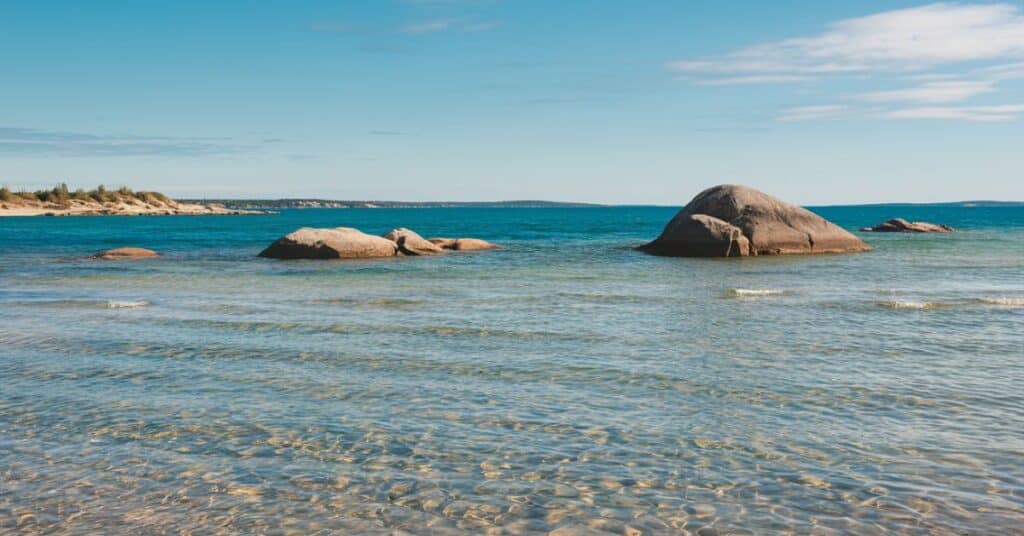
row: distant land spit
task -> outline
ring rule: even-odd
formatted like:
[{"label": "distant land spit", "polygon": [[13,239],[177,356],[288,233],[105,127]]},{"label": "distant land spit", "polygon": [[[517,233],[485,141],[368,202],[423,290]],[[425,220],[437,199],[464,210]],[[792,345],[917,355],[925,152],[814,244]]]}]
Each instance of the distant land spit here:
[{"label": "distant land spit", "polygon": [[262,210],[316,208],[502,208],[594,207],[605,206],[599,204],[534,200],[519,200],[484,202],[427,201],[423,202],[391,201],[336,200],[312,198],[288,198],[286,199],[184,199],[180,202],[203,204],[217,204],[231,209]]},{"label": "distant land spit", "polygon": [[0,187],[0,216],[73,216],[96,215],[207,215],[254,214],[259,212],[236,209],[230,209],[218,204],[179,202],[159,192],[145,191],[136,192],[126,187],[108,191],[103,185],[88,191],[81,189],[71,191],[63,182],[51,190],[29,191],[12,191],[6,187]]},{"label": "distant land spit", "polygon": [[[623,205],[575,202],[566,202],[535,200],[481,201],[458,202],[454,201],[395,201],[373,200],[342,200],[315,198],[249,199],[214,199],[188,198],[179,201],[186,203],[221,205],[229,209],[254,210],[300,209],[309,208],[562,208],[585,207],[638,206],[653,206],[678,207],[682,204],[645,204],[631,203]],[[834,205],[806,205],[811,207],[838,206],[914,206],[918,205],[937,206],[979,207],[1024,206],[1024,201],[967,200],[946,202],[926,203],[892,202],[884,203],[865,203]]]},{"label": "distant land spit", "polygon": [[[345,200],[314,198],[246,199],[230,198],[189,198],[175,200],[159,192],[134,190],[124,187],[114,190],[106,190],[102,185],[92,190],[71,190],[63,183],[50,190],[28,191],[13,191],[6,186],[0,187],[0,216],[135,215],[201,215],[258,214],[281,209],[325,209],[420,208],[561,208],[627,206],[654,206],[677,207],[681,205],[629,204],[623,205],[535,200],[480,201],[398,201],[376,200]],[[807,205],[812,206],[902,206],[1013,207],[1024,206],[1024,201],[967,200],[963,201],[928,203],[891,202],[887,203],[862,203],[854,205]]]}]

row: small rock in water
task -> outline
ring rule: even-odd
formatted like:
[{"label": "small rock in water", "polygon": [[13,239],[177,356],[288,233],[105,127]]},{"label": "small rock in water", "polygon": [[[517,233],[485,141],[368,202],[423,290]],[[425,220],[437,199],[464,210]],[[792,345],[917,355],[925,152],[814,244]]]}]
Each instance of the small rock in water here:
[{"label": "small rock in water", "polygon": [[470,238],[460,238],[456,239],[446,238],[432,238],[428,240],[442,249],[456,251],[471,251],[497,249],[499,246],[480,239]]},{"label": "small rock in water", "polygon": [[100,252],[92,255],[93,258],[105,260],[123,260],[158,257],[160,255],[156,252],[148,249],[135,247],[121,247]]},{"label": "small rock in water", "polygon": [[861,228],[861,232],[895,232],[918,233],[947,233],[956,232],[953,228],[945,225],[922,222],[910,222],[901,218],[894,218],[873,227],[867,227]]},{"label": "small rock in water", "polygon": [[406,228],[397,228],[384,235],[385,238],[396,243],[400,252],[403,254],[412,256],[441,254],[445,252],[441,247],[423,238],[418,234]]},{"label": "small rock in water", "polygon": [[695,517],[699,519],[706,518],[712,516],[716,513],[716,509],[713,505],[707,504],[697,504],[692,506],[692,512]]},{"label": "small rock in water", "polygon": [[369,235],[353,228],[340,227],[332,229],[301,228],[279,239],[262,251],[260,257],[283,259],[343,259],[393,257],[399,254],[398,244],[386,238]]}]

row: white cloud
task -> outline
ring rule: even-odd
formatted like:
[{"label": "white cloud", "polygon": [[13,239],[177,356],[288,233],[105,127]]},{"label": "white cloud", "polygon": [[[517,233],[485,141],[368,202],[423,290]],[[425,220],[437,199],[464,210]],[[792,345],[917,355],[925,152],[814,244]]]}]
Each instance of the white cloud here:
[{"label": "white cloud", "polygon": [[925,106],[887,109],[881,108],[856,107],[834,104],[797,107],[784,110],[776,119],[785,122],[858,118],[875,119],[911,120],[916,119],[937,119],[988,122],[1013,120],[1024,114],[1024,104],[1012,104],[985,106]]},{"label": "white cloud", "polygon": [[919,7],[889,11],[863,17],[842,20],[831,24],[825,32],[814,36],[789,39],[756,45],[719,57],[671,62],[669,68],[676,71],[696,73],[734,73],[819,74],[860,72],[884,69],[923,69],[940,65],[970,61],[1024,57],[1024,17],[1018,7],[1006,3],[971,5],[952,3],[938,3]]},{"label": "white cloud", "polygon": [[723,55],[670,62],[666,67],[694,85],[711,86],[750,84],[775,84],[854,76],[869,83],[883,77],[896,75],[915,82],[908,87],[879,89],[834,97],[853,103],[803,106],[783,110],[776,118],[781,121],[852,118],[901,119],[919,119],[923,118],[992,121],[1015,119],[1022,114],[1017,104],[996,104],[984,106],[939,106],[997,93],[1003,81],[1024,78],[1024,13],[1019,6],[1007,3],[970,4],[960,3],[935,3],[918,7],[887,11],[866,16],[835,21],[816,34],[749,46]]},{"label": "white cloud", "polygon": [[463,18],[445,18],[443,19],[435,19],[417,22],[408,24],[401,28],[401,33],[412,34],[422,34],[449,31],[458,31],[466,33],[473,33],[486,31],[494,29],[501,25],[500,23],[491,21],[470,21]]},{"label": "white cloud", "polygon": [[870,102],[901,102],[938,103],[959,102],[981,94],[995,92],[995,82],[990,80],[963,80],[954,81],[929,82],[915,87],[892,90],[868,92],[857,96],[858,99]]},{"label": "white cloud", "polygon": [[1024,62],[996,65],[977,70],[977,74],[996,81],[1000,81],[1024,78]]},{"label": "white cloud", "polygon": [[800,121],[816,119],[835,119],[843,117],[849,114],[851,110],[848,106],[842,105],[815,105],[790,108],[785,110],[778,116],[778,120],[787,122],[794,121]]},{"label": "white cloud", "polygon": [[436,19],[432,20],[418,22],[408,24],[402,28],[402,33],[415,34],[438,32],[449,30],[456,21],[456,19]]},{"label": "white cloud", "polygon": [[920,107],[886,111],[880,116],[890,119],[953,119],[973,121],[1005,121],[1015,119],[1024,113],[1024,104],[1012,104],[1009,105],[949,107]]},{"label": "white cloud", "polygon": [[795,75],[749,75],[743,76],[704,79],[694,81],[698,85],[712,86],[735,85],[766,84],[788,83],[812,80],[815,78],[809,76]]}]

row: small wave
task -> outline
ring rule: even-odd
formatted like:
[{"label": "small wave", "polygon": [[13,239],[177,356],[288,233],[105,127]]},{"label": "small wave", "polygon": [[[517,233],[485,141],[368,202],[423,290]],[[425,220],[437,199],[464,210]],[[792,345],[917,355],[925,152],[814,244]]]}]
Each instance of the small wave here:
[{"label": "small wave", "polygon": [[932,310],[945,307],[947,304],[936,302],[906,301],[881,301],[876,303],[882,307],[893,309],[924,310]]},{"label": "small wave", "polygon": [[147,301],[115,301],[111,300],[106,303],[106,307],[109,309],[134,308],[139,308],[146,307],[150,305]]},{"label": "small wave", "polygon": [[998,297],[994,298],[981,298],[977,302],[987,305],[1015,308],[1024,307],[1024,298],[1002,297]]},{"label": "small wave", "polygon": [[392,308],[397,309],[409,308],[421,306],[430,303],[424,300],[396,298],[363,299],[351,298],[327,298],[311,300],[310,303],[316,305],[341,305],[353,307],[379,308],[388,309]]},{"label": "small wave", "polygon": [[[592,302],[627,303],[642,303],[651,301],[652,298],[640,295],[620,294],[589,293],[567,292],[558,292],[557,296],[576,300]],[[540,296],[544,300],[551,298],[548,296]]]},{"label": "small wave", "polygon": [[726,290],[726,294],[733,296],[753,297],[786,295],[786,291],[779,289],[751,289],[735,288]]}]

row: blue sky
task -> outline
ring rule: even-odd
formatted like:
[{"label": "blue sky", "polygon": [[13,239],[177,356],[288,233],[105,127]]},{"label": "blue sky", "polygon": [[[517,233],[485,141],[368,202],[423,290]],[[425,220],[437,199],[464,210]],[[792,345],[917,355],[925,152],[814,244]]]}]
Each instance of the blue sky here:
[{"label": "blue sky", "polygon": [[307,196],[354,199],[435,200],[553,199],[617,203],[682,204],[703,187],[724,182],[746,183],[802,204],[1024,198],[1024,2],[944,3],[889,1],[706,1],[376,0],[337,2],[167,2],[10,0],[0,4],[0,182],[13,187],[44,187],[62,179],[73,186],[126,185],[182,196],[272,197]]}]

